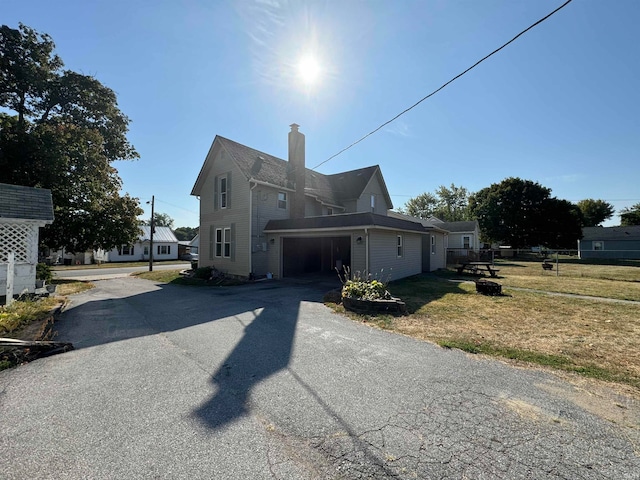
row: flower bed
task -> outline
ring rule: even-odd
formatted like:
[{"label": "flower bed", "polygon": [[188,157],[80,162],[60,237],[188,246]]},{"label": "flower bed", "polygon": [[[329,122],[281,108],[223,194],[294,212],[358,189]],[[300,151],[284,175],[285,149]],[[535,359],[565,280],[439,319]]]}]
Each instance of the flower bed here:
[{"label": "flower bed", "polygon": [[374,314],[385,313],[397,315],[403,315],[407,313],[406,304],[399,299],[393,297],[389,299],[368,300],[349,297],[343,297],[342,302],[345,309],[361,314]]}]

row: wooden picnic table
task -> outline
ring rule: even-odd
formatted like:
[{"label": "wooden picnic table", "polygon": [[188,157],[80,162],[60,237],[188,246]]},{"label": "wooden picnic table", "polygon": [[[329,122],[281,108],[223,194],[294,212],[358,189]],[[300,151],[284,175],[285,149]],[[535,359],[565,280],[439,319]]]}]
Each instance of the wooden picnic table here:
[{"label": "wooden picnic table", "polygon": [[492,263],[488,262],[473,261],[471,262],[461,262],[461,264],[456,267],[459,274],[467,273],[476,274],[484,275],[486,271],[491,277],[497,277],[497,273],[500,269],[496,269]]}]

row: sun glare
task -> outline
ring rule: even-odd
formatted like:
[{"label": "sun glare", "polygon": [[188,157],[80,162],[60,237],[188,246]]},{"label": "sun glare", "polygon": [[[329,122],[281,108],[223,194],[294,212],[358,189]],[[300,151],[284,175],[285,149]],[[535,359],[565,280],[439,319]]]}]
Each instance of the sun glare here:
[{"label": "sun glare", "polygon": [[317,84],[319,80],[322,72],[319,64],[315,58],[309,55],[308,55],[300,59],[298,66],[298,75],[299,77],[305,85],[310,86]]}]

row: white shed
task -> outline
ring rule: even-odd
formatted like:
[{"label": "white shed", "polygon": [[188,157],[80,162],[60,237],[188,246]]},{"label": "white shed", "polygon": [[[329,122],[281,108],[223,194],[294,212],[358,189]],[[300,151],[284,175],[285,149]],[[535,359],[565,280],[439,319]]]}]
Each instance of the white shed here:
[{"label": "white shed", "polygon": [[39,228],[53,222],[54,218],[51,190],[0,183],[0,296],[4,296],[7,290],[7,273],[9,269],[9,256],[13,252],[14,260],[13,295],[17,295],[26,290],[32,294],[35,290],[36,265],[38,261],[38,242]]}]

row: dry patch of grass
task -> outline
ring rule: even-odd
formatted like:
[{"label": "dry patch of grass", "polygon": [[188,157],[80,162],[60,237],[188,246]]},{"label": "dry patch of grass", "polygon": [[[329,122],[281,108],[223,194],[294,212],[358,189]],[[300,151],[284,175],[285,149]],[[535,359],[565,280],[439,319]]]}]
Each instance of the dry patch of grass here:
[{"label": "dry patch of grass", "polygon": [[33,300],[15,301],[9,306],[0,306],[0,336],[4,336],[15,332],[21,328],[33,322],[50,316],[52,311],[61,303],[61,299],[56,297],[42,298],[44,299]]},{"label": "dry patch of grass", "polygon": [[640,268],[628,266],[588,265],[584,264],[560,263],[558,272],[554,271],[543,271],[540,262],[518,262],[498,261],[496,263],[500,270],[500,283],[505,286],[534,289],[554,292],[567,293],[627,300],[640,301]]},{"label": "dry patch of grass", "polygon": [[[437,343],[444,347],[459,348],[472,353],[480,353],[548,366],[604,380],[618,382],[640,388],[640,304],[629,304],[560,296],[510,289],[509,285],[556,292],[563,291],[562,283],[542,270],[537,262],[529,274],[521,275],[523,267],[513,266],[514,276],[510,269],[500,264],[502,278],[496,280],[503,285],[504,296],[491,297],[477,294],[473,283],[459,283],[429,275],[413,277],[389,284],[389,291],[406,302],[410,315],[403,317],[356,317],[384,328]],[[614,279],[608,280],[591,278],[578,270],[582,277],[567,277],[573,284],[572,293],[585,295],[585,285],[589,285],[602,296],[613,298],[634,298],[638,284],[634,281]],[[529,284],[518,283],[526,276]]]}]

